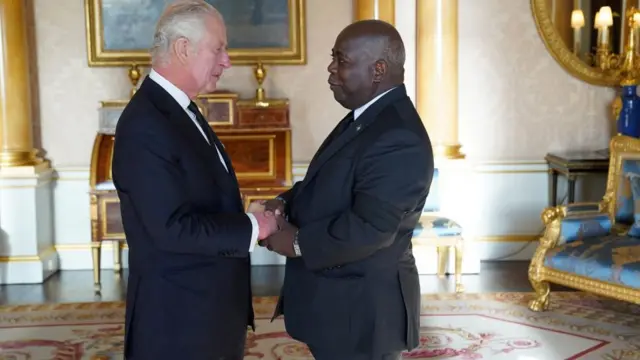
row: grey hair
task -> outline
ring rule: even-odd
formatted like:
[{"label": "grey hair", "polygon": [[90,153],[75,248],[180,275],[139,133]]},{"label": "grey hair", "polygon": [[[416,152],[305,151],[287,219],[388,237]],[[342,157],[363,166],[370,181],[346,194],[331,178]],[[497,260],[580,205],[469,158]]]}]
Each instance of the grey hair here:
[{"label": "grey hair", "polygon": [[153,66],[166,64],[172,44],[179,38],[186,38],[191,45],[191,51],[197,51],[197,45],[200,41],[206,32],[205,26],[205,19],[211,15],[222,21],[222,15],[211,5],[202,0],[181,0],[173,3],[166,8],[157,23],[150,52]]}]

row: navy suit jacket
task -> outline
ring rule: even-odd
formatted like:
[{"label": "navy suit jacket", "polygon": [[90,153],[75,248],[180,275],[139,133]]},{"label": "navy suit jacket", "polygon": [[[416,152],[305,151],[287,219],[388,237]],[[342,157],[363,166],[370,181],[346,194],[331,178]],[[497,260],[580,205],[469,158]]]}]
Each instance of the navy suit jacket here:
[{"label": "navy suit jacket", "polygon": [[123,224],[129,249],[129,277],[126,310],[125,356],[130,359],[233,359],[243,349],[248,325],[253,325],[253,311],[251,302],[249,250],[252,231],[251,222],[244,211],[237,180],[223,147],[219,146],[229,171],[225,170],[214,147],[209,145],[181,106],[156,81],[146,78],[121,115],[116,130],[112,169],[114,183],[119,195]]},{"label": "navy suit jacket", "polygon": [[315,348],[340,354],[370,354],[374,356],[416,347],[419,341],[420,293],[419,279],[411,247],[412,234],[425,203],[433,177],[434,163],[431,143],[421,120],[403,86],[399,86],[381,97],[364,111],[346,131],[340,133],[340,125],[328,136],[311,162],[304,180],[295,184],[293,188],[281,195],[287,202],[286,211],[290,221],[299,227],[298,239],[302,257],[287,259],[285,280],[275,317],[283,313],[287,330],[291,336]]}]

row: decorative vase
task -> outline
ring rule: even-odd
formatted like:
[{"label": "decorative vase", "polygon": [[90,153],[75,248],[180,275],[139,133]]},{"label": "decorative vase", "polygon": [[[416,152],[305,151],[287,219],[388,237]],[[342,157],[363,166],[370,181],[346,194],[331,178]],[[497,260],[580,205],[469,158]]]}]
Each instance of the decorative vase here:
[{"label": "decorative vase", "polygon": [[617,130],[618,134],[624,135],[637,138],[640,138],[640,99],[637,94],[637,85],[624,85],[622,88],[621,98],[622,102],[622,106],[619,113],[617,121]]}]

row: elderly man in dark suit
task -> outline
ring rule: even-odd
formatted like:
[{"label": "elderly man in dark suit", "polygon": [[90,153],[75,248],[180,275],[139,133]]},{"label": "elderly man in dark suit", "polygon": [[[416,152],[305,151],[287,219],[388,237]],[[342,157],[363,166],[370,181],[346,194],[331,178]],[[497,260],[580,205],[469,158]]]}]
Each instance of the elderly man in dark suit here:
[{"label": "elderly man in dark suit", "polygon": [[243,358],[247,327],[254,324],[251,300],[249,255],[256,243],[276,230],[276,217],[264,212],[245,214],[235,173],[223,146],[192,100],[199,93],[213,91],[222,72],[230,66],[224,21],[215,9],[203,1],[185,0],[170,5],[158,21],[152,51],[152,69],[121,115],[116,130],[113,161],[113,178],[120,199],[123,223],[129,247],[129,277],[126,310],[125,341],[125,358],[132,360],[213,360],[238,360]]},{"label": "elderly man in dark suit", "polygon": [[284,214],[289,222],[278,216],[281,229],[260,244],[287,257],[285,281],[275,316],[283,313],[287,331],[292,337],[306,343],[317,360],[377,360],[398,359],[402,350],[416,348],[419,340],[420,292],[419,280],[411,245],[411,238],[430,188],[434,169],[434,162],[431,144],[422,122],[403,86],[405,52],[401,38],[393,26],[381,21],[369,20],[352,23],[339,34],[332,52],[328,82],[336,100],[350,111],[325,140],[311,162],[305,178],[278,198],[264,203],[265,209]]}]

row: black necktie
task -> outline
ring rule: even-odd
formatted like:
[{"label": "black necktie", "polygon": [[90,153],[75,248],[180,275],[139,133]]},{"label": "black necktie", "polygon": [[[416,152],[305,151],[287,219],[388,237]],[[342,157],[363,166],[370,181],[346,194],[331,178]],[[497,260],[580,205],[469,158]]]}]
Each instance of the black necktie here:
[{"label": "black necktie", "polygon": [[336,132],[335,137],[337,137],[343,133],[348,129],[350,125],[354,123],[354,112],[352,111],[341,121],[337,127],[337,131]]},{"label": "black necktie", "polygon": [[204,117],[200,112],[196,104],[195,104],[192,100],[188,106],[188,109],[193,113],[194,113],[196,120],[198,124],[201,128],[205,135],[210,145],[214,144],[209,127],[208,123]]},{"label": "black necktie", "polygon": [[333,141],[337,138],[348,129],[350,125],[354,123],[354,112],[352,111],[346,116],[342,119],[321,145],[315,155],[314,159]]}]

